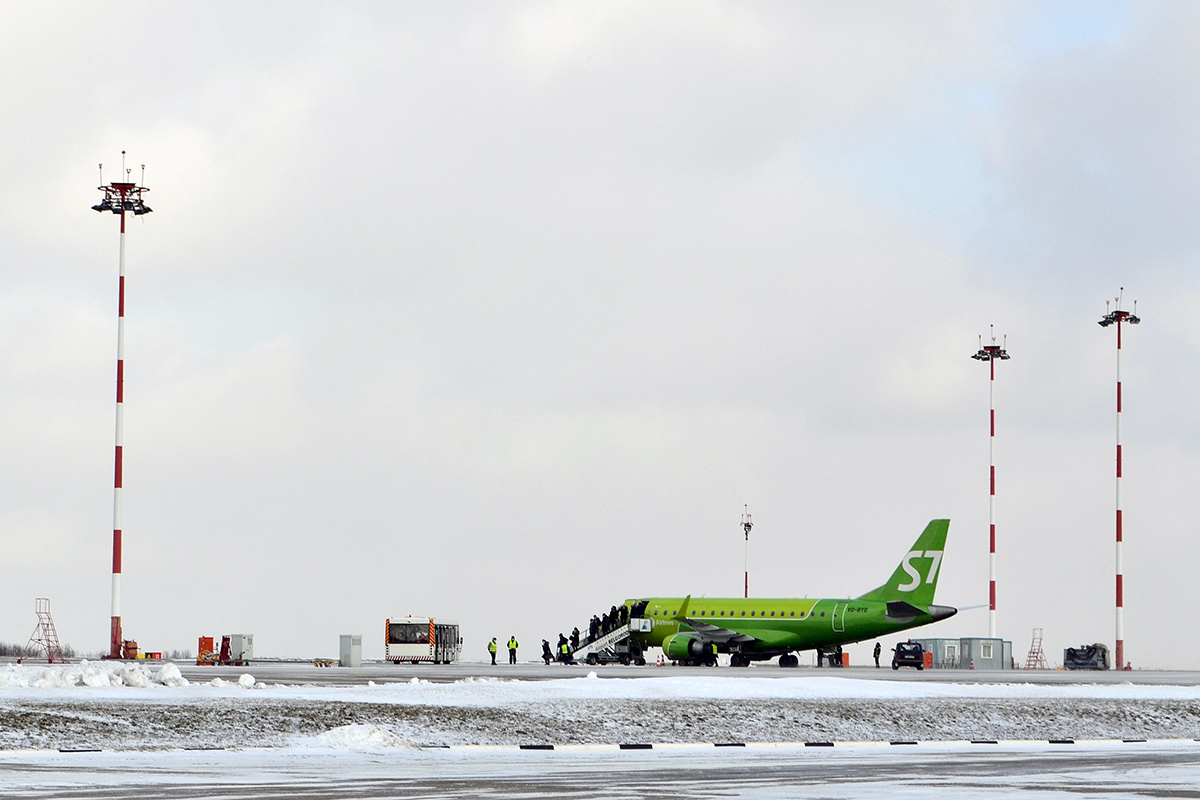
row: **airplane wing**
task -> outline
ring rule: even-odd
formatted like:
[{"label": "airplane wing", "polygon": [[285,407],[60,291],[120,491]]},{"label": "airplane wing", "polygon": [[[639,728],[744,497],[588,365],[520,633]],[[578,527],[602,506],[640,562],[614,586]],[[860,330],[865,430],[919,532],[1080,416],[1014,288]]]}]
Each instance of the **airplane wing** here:
[{"label": "airplane wing", "polygon": [[702,636],[707,641],[715,642],[719,644],[736,643],[742,643],[756,641],[756,637],[730,630],[711,623],[688,617],[688,608],[690,604],[691,596],[689,595],[683,602],[681,607],[675,617],[677,621],[685,623]]},{"label": "airplane wing", "polygon": [[680,620],[685,623],[702,636],[704,640],[715,642],[719,644],[732,643],[742,643],[756,641],[756,637],[727,629],[704,621],[681,617]]}]

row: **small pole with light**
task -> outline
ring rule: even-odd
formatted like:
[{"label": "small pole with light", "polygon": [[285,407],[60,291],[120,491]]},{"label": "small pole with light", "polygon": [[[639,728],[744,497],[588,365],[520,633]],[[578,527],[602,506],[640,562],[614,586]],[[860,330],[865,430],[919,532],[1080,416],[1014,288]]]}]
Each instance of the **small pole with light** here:
[{"label": "small pole with light", "polygon": [[749,535],[753,525],[750,514],[748,511],[748,505],[745,505],[741,524],[745,537],[744,562],[744,597],[748,599],[748,545]]},{"label": "small pole with light", "polygon": [[[142,195],[149,189],[130,181],[131,170],[125,167],[125,151],[122,151],[122,181],[104,184],[101,163],[100,168],[101,185],[97,188],[104,193],[104,198],[91,209],[101,213],[110,211],[120,217],[116,390],[115,452],[113,519],[112,593],[111,602],[110,652],[105,658],[118,659],[123,657],[123,638],[120,609],[122,560],[122,509],[121,496],[123,481],[123,393],[124,359],[125,258],[126,211],[138,216],[150,213],[151,209],[144,204]],[[141,165],[143,184],[145,166]]]},{"label": "small pole with light", "polygon": [[998,344],[994,332],[994,326],[990,326],[991,334],[991,344],[984,346],[980,335],[980,348],[971,358],[989,363],[989,423],[990,427],[989,448],[989,638],[997,638],[996,611],[996,539],[995,506],[996,485],[995,444],[996,424],[994,394],[996,360],[1007,360],[1011,357],[1006,352],[1006,335],[1003,346]]},{"label": "small pole with light", "polygon": [[1123,287],[1115,300],[1116,308],[1110,311],[1110,303],[1106,300],[1106,314],[1098,323],[1102,328],[1115,324],[1117,329],[1116,346],[1116,470],[1115,499],[1116,511],[1115,520],[1116,610],[1115,621],[1116,632],[1115,663],[1117,670],[1125,666],[1123,618],[1123,520],[1121,490],[1123,459],[1121,435],[1122,431],[1122,382],[1121,375],[1122,323],[1133,325],[1140,324],[1140,319],[1136,314],[1136,300],[1133,313],[1122,310]]}]

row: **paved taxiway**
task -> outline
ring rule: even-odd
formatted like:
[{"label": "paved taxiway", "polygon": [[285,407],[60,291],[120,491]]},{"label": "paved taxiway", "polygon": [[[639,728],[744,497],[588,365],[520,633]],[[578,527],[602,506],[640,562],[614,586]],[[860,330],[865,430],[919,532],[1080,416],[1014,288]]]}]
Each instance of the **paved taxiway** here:
[{"label": "paved taxiway", "polygon": [[858,667],[839,669],[803,667],[784,669],[772,664],[755,665],[747,668],[715,667],[598,666],[525,663],[492,666],[482,662],[458,662],[450,665],[367,663],[359,668],[319,667],[306,662],[275,662],[259,661],[245,667],[179,665],[182,672],[189,681],[206,681],[216,677],[236,681],[239,675],[250,672],[258,680],[274,683],[324,685],[331,686],[410,681],[413,677],[441,684],[472,678],[495,678],[517,680],[543,680],[585,676],[594,670],[600,678],[645,678],[718,675],[733,678],[792,678],[812,676],[894,681],[938,682],[980,684],[998,683],[1067,684],[1119,684],[1193,686],[1200,685],[1200,672],[1143,670],[1097,672],[1093,671],[1023,670],[1004,671],[881,669]]},{"label": "paved taxiway", "polygon": [[975,745],[848,750],[732,750],[696,749],[614,753],[395,751],[248,750],[209,752],[0,754],[6,797],[98,799],[125,797],[241,800],[349,797],[361,799],[410,797],[471,798],[706,798],[879,798],[943,796],[968,799],[1006,797],[1200,798],[1200,744],[1164,745],[1146,744],[1105,746],[1014,746]]}]

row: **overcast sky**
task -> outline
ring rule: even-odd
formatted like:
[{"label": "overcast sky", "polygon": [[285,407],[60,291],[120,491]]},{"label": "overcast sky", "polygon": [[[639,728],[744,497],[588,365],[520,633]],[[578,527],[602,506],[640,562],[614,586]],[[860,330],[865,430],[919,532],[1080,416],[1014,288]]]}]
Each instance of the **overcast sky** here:
[{"label": "overcast sky", "polygon": [[[0,288],[0,470],[0,640],[25,642],[34,626],[34,597],[50,596],[61,637],[83,652],[108,648],[118,224],[94,212],[99,161],[113,181],[122,149],[145,179],[154,213],[132,221],[127,239],[124,632],[148,650],[195,649],[197,636],[254,632],[259,656],[335,655],[339,633],[364,633],[364,655],[382,656],[385,617],[434,614],[461,622],[468,658],[483,658],[486,639],[516,634],[530,658],[540,642],[631,596],[741,594],[743,503],[754,514],[749,577],[752,596],[856,596],[882,583],[931,517],[952,519],[937,602],[967,607],[987,603],[987,367],[969,358],[993,322],[1013,358],[997,367],[999,628],[1022,662],[1036,625],[1055,663],[1066,646],[1113,640],[1114,332],[1095,325],[1122,285],[1144,319],[1126,346],[1126,654],[1136,667],[1200,667],[1191,612],[1198,604],[1200,257],[1200,6],[1184,3],[766,3],[110,4],[6,2],[0,9]],[[987,635],[987,609],[972,609],[927,631],[933,636]]]}]

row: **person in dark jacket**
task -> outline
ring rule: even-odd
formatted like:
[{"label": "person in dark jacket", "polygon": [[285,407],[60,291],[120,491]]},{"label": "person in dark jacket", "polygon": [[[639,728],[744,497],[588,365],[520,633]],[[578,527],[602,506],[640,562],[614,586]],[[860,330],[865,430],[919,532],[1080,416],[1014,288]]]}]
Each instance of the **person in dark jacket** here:
[{"label": "person in dark jacket", "polygon": [[580,639],[580,632],[578,627],[574,627],[570,639],[571,649],[575,650],[579,649]]},{"label": "person in dark jacket", "polygon": [[876,668],[880,668],[880,658],[882,650],[880,642],[876,642],[873,653]]},{"label": "person in dark jacket", "polygon": [[542,657],[546,665],[550,664],[554,657],[548,640],[542,639]]}]

